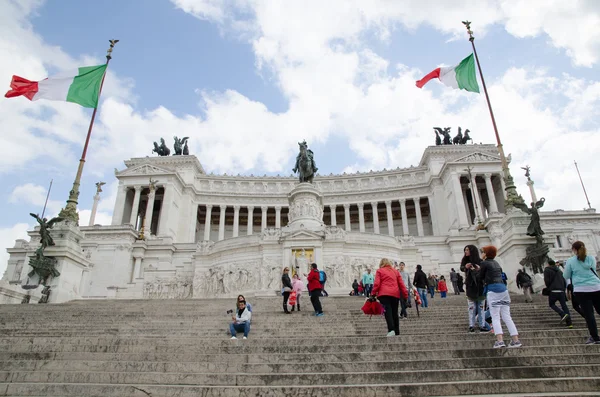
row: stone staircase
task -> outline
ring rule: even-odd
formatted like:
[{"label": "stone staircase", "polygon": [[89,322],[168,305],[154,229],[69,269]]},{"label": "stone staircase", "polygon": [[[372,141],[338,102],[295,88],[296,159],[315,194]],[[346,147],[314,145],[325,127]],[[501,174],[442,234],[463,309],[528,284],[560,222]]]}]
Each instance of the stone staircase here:
[{"label": "stone staircase", "polygon": [[233,306],[233,300],[140,301],[78,301],[57,305],[0,305],[0,396],[138,396],[142,397],[177,396],[452,396],[465,395],[558,396],[600,396],[600,345],[584,345],[587,334],[583,320],[576,316],[574,330],[558,325],[558,316],[546,307],[545,299],[538,297],[534,304],[524,304],[521,297],[515,297],[512,310],[524,348],[492,350],[494,335],[467,332],[465,297],[434,298],[418,318],[414,309],[409,309],[409,319],[401,322],[401,336],[387,338],[384,319],[377,317],[370,318],[359,311],[365,299],[358,297],[332,297],[323,299],[325,317],[311,317],[310,301],[304,296],[302,313],[282,314],[280,297],[250,299],[254,311],[252,329],[248,340],[230,340],[226,330],[230,319],[225,312]]}]

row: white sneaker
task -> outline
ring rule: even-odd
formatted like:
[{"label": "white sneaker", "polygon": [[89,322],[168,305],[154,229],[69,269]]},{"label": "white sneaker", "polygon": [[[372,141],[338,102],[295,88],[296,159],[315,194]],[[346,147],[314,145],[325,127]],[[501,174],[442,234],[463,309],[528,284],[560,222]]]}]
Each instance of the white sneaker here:
[{"label": "white sneaker", "polygon": [[237,337],[236,336],[232,336],[231,339],[232,340],[237,340]]},{"label": "white sneaker", "polygon": [[391,337],[395,336],[395,332],[393,331],[391,331],[387,333],[386,336],[387,337]]},{"label": "white sneaker", "polygon": [[243,338],[243,340],[247,340],[248,339],[245,335]]}]

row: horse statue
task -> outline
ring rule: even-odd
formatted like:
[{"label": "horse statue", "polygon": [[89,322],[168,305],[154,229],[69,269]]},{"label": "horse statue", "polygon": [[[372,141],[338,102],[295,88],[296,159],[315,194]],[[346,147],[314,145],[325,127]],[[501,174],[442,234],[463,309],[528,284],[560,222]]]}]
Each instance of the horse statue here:
[{"label": "horse statue", "polygon": [[458,134],[454,137],[452,142],[454,145],[458,145],[462,143],[463,136],[462,133],[460,125],[458,128]]},{"label": "horse statue", "polygon": [[156,142],[153,142],[154,146],[154,148],[151,152],[156,153],[160,156],[166,156],[170,155],[170,149],[167,147],[165,142],[163,138],[159,138],[161,143],[159,146]]},{"label": "horse statue", "polygon": [[443,135],[443,145],[451,145],[452,143],[452,139],[450,135],[450,133],[451,127],[447,127],[443,129],[439,127],[434,127],[434,131],[435,129],[439,134]]},{"label": "horse statue", "polygon": [[[434,131],[436,135],[436,139],[435,142],[436,146],[442,145],[442,141],[440,136],[438,132],[438,131]],[[435,128],[433,129],[435,130]]]},{"label": "horse statue", "polygon": [[469,129],[466,129],[462,139],[461,142],[462,145],[466,144],[470,139],[472,142],[472,138],[469,135]]},{"label": "horse statue", "polygon": [[174,136],[174,155],[182,155],[182,149],[184,144],[186,144],[189,137],[184,137],[180,139],[179,140],[177,136]]},{"label": "horse statue", "polygon": [[314,155],[312,150],[308,149],[306,141],[301,142],[303,143],[298,142],[299,148],[299,153],[297,156],[295,166],[293,170],[294,173],[299,172],[299,181],[302,183],[307,182],[312,184],[314,176],[318,170],[315,163],[314,159]]}]

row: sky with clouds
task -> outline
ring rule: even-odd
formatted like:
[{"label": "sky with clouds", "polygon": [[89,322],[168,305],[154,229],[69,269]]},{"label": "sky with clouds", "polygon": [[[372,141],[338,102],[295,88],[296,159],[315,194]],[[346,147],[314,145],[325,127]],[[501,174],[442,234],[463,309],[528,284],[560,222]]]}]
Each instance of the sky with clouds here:
[{"label": "sky with clouds", "polygon": [[[462,21],[470,20],[506,153],[512,153],[512,169],[520,192],[528,197],[521,166],[530,165],[538,196],[545,196],[547,209],[580,209],[587,206],[572,161],[577,160],[593,206],[600,198],[595,176],[600,148],[600,83],[597,65],[600,61],[600,2],[593,0],[488,0],[370,1],[170,0],[159,1],[108,0],[97,2],[25,0],[0,0],[0,80],[7,90],[13,73],[35,81],[67,69],[102,63],[110,38],[121,39],[114,51],[88,153],[80,194],[81,224],[87,225],[96,181],[107,181],[95,223],[109,224],[116,194],[115,167],[121,169],[126,158],[151,155],[152,142],[164,137],[171,144],[173,135],[190,136],[190,152],[197,155],[208,173],[289,175],[299,140],[307,139],[322,174],[416,166],[425,147],[434,143],[433,125],[469,128],[476,143],[496,143],[484,96],[450,89],[434,80],[419,91],[414,82],[437,66],[456,64],[472,51]],[[74,104],[1,97],[0,106],[1,157],[0,273],[8,257],[4,251],[34,225],[29,212],[41,212],[50,180],[53,184],[47,214],[56,215],[69,194],[92,111]]]}]

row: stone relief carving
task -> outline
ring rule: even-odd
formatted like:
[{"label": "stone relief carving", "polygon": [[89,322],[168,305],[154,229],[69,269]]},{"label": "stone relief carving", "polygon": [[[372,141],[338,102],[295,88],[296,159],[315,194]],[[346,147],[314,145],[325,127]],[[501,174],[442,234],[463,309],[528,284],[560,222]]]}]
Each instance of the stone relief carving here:
[{"label": "stone relief carving", "polygon": [[127,169],[121,172],[121,175],[142,175],[155,174],[159,173],[162,174],[167,173],[171,173],[172,171],[165,170],[149,164],[145,164],[140,166]]},{"label": "stone relief carving", "polygon": [[499,247],[502,239],[504,235],[504,232],[502,228],[499,224],[495,223],[488,225],[488,231],[493,244],[497,247]]},{"label": "stone relief carving", "polygon": [[327,226],[325,229],[325,238],[328,240],[344,240],[346,237],[346,231],[343,229],[339,227],[335,226]]},{"label": "stone relief carving", "polygon": [[280,289],[281,279],[282,264],[273,260],[266,259],[264,260],[252,260],[240,262],[232,262],[212,267],[201,273],[196,275],[194,282],[194,286],[197,297],[210,297],[235,294],[245,291],[267,290],[275,291]]},{"label": "stone relief carving", "polygon": [[213,249],[212,248],[215,243],[212,241],[203,240],[203,241],[198,242],[196,250],[197,253],[206,254],[211,253],[209,252]]},{"label": "stone relief carving", "polygon": [[397,236],[396,239],[401,245],[403,247],[414,247],[415,245],[414,236],[407,235],[409,236]]},{"label": "stone relief carving", "polygon": [[158,279],[144,283],[143,290],[143,295],[145,299],[187,299],[192,297],[193,285],[191,279],[176,277],[178,278],[164,279]]},{"label": "stone relief carving", "polygon": [[260,237],[264,240],[278,240],[281,236],[282,232],[281,229],[277,228],[265,228],[262,233]]},{"label": "stone relief carving", "polygon": [[299,218],[305,217],[316,218],[321,220],[323,216],[323,210],[321,206],[318,202],[314,197],[302,197],[295,200],[290,207],[289,212],[288,218],[291,222]]},{"label": "stone relief carving", "polygon": [[454,161],[459,163],[480,162],[487,162],[492,161],[496,162],[501,160],[500,159],[496,157],[487,154],[481,153],[473,153],[469,155],[456,160]]},{"label": "stone relief carving", "polygon": [[346,288],[350,289],[354,279],[360,280],[364,272],[366,272],[367,268],[371,268],[374,273],[377,268],[380,258],[365,258],[340,255],[333,258],[326,258],[324,269],[327,274],[327,286],[333,288]]}]

